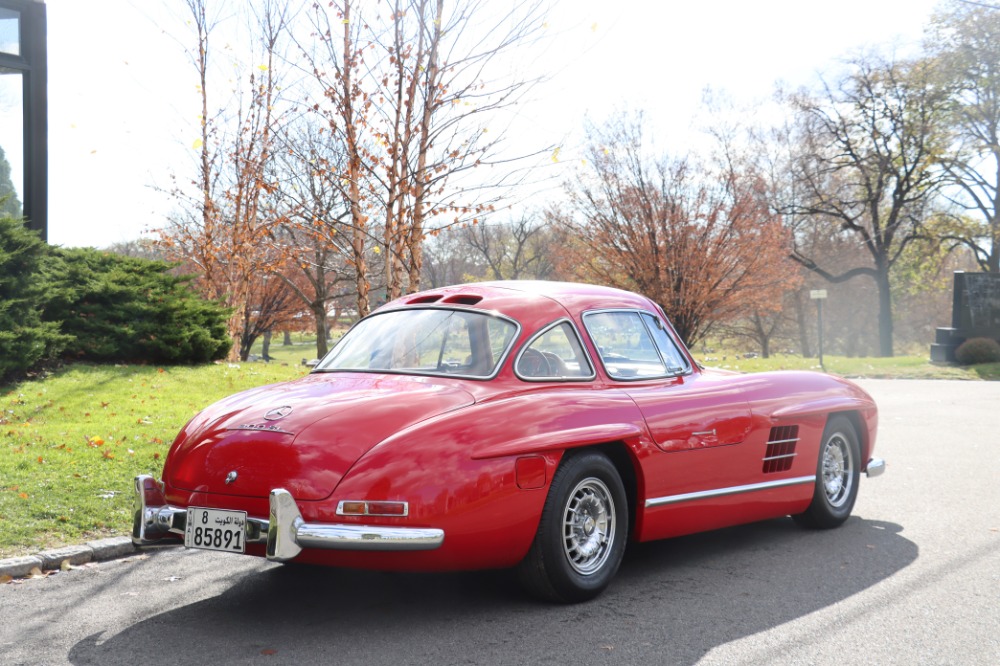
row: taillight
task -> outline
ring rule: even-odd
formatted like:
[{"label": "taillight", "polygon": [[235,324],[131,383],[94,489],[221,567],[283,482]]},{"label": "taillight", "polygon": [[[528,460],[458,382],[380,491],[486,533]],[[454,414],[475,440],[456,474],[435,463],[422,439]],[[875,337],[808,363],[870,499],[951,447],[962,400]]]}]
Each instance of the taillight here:
[{"label": "taillight", "polygon": [[403,517],[408,516],[408,502],[402,501],[375,501],[343,500],[338,503],[337,514],[345,516],[380,516]]}]

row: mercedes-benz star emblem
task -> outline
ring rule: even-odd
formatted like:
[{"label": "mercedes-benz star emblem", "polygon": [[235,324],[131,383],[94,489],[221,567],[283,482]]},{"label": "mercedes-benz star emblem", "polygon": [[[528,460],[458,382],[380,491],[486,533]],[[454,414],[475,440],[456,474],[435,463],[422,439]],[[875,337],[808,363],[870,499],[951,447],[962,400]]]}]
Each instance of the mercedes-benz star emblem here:
[{"label": "mercedes-benz star emblem", "polygon": [[236,481],[238,475],[235,470],[228,472],[224,482],[228,485]]},{"label": "mercedes-benz star emblem", "polygon": [[292,411],[292,407],[285,405],[272,409],[265,413],[264,418],[266,420],[278,420],[287,416]]}]

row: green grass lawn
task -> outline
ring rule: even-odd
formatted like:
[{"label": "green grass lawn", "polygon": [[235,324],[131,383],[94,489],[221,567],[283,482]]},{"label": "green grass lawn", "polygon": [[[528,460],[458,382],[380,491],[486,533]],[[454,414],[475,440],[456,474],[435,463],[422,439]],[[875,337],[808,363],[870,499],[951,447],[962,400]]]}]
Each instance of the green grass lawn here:
[{"label": "green grass lawn", "polygon": [[767,359],[759,358],[744,358],[737,354],[714,353],[710,354],[695,354],[696,359],[705,366],[745,372],[758,372],[772,370],[809,370],[822,371],[846,377],[859,378],[936,379],[1000,380],[1000,363],[984,364],[973,366],[957,366],[931,363],[925,356],[898,356],[891,358],[868,357],[864,358],[833,357],[825,356],[822,369],[817,358],[805,358],[798,356],[780,354]]},{"label": "green grass lawn", "polygon": [[111,535],[128,534],[131,524],[131,479],[139,473],[159,475],[167,452],[177,432],[198,410],[235,391],[301,376],[307,370],[303,366],[259,363],[219,364],[191,367],[166,367],[74,365],[48,377],[4,388],[0,399],[0,558]]},{"label": "green grass lawn", "polygon": [[[291,338],[292,345],[283,345],[283,335],[278,334],[273,337],[269,348],[269,355],[274,363],[286,363],[290,365],[302,365],[303,361],[313,360],[317,358],[316,340],[315,335],[306,333],[292,333]],[[332,332],[328,347],[331,348],[347,329],[343,327]],[[251,348],[251,355],[262,356],[262,339],[258,338]]]},{"label": "green grass lawn", "polygon": [[[107,366],[75,365],[43,378],[0,389],[0,558],[107,536],[128,534],[131,527],[131,484],[134,476],[143,472],[159,477],[168,448],[181,426],[201,408],[235,391],[300,376],[307,371],[300,359],[316,357],[312,340],[302,336],[290,347],[272,344],[272,356],[285,360],[268,363],[213,364],[194,367]],[[827,357],[824,364],[828,372],[852,377],[1000,379],[1000,363],[964,368],[931,364],[922,357],[908,356],[889,359]],[[747,372],[783,369],[819,369],[817,360],[788,356],[748,359],[731,355],[698,355],[705,365]]]}]

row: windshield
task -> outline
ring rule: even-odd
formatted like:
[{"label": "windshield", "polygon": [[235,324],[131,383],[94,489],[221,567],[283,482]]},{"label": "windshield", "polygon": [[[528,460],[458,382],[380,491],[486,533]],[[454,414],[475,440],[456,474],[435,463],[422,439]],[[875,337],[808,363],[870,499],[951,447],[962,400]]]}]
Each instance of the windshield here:
[{"label": "windshield", "polygon": [[480,312],[434,308],[390,311],[373,315],[361,321],[347,333],[317,367],[317,371],[345,370],[421,374],[443,374],[485,378],[495,374],[518,330],[518,326],[510,320]]}]

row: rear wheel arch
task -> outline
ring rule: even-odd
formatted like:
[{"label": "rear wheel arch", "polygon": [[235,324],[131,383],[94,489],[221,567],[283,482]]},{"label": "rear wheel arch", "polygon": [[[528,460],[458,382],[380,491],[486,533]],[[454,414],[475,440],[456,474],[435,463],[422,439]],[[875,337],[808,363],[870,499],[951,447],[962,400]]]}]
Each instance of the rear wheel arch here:
[{"label": "rear wheel arch", "polygon": [[636,518],[639,504],[638,493],[639,486],[638,477],[640,473],[638,462],[631,448],[624,441],[614,441],[600,444],[567,449],[559,461],[560,466],[573,456],[582,454],[589,451],[596,451],[606,456],[612,463],[616,469],[623,483],[628,504],[629,520],[629,538],[636,530]]},{"label": "rear wheel arch", "polygon": [[546,600],[564,603],[573,603],[591,599],[604,590],[616,573],[632,530],[630,523],[634,504],[635,471],[624,443],[610,443],[566,449],[547,488],[546,499],[534,540],[528,552],[515,570],[523,587],[533,595]]}]

